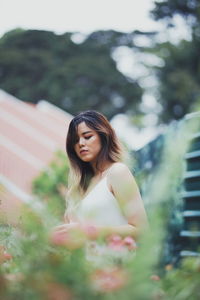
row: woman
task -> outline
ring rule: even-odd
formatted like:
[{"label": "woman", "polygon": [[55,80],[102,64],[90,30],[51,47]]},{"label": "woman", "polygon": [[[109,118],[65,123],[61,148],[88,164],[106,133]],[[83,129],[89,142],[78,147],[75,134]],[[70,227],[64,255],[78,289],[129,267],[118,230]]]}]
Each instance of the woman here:
[{"label": "woman", "polygon": [[131,236],[136,241],[142,230],[147,226],[147,220],[145,211],[138,187],[133,176],[127,166],[121,162],[121,149],[115,133],[107,119],[101,114],[95,111],[90,110],[81,113],[74,117],[70,123],[67,138],[66,147],[72,170],[76,177],[73,178],[73,182],[68,191],[67,200],[67,207],[65,215],[66,224],[57,227],[57,230],[64,233],[76,232],[85,228],[91,228],[87,233],[88,238],[101,237],[106,238],[112,235],[117,235],[122,237]]}]

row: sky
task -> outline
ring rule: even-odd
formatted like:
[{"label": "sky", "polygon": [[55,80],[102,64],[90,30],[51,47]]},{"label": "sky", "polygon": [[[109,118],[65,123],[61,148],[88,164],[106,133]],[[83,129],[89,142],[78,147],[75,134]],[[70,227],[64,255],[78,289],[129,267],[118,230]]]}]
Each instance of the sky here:
[{"label": "sky", "polygon": [[66,32],[75,32],[90,33],[91,31],[113,29],[119,31],[128,32],[137,29],[147,31],[157,29],[158,24],[149,17],[148,15],[153,6],[153,0],[55,0],[0,0],[0,36],[1,36],[8,31],[18,27],[26,29],[41,29],[53,31],[59,34]]}]

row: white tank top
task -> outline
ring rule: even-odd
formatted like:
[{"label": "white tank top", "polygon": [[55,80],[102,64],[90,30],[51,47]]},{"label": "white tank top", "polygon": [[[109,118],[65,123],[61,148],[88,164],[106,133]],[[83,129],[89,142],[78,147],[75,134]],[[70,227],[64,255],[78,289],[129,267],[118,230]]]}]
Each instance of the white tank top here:
[{"label": "white tank top", "polygon": [[120,207],[117,200],[109,189],[107,181],[107,173],[94,187],[78,204],[74,212],[77,218],[82,222],[91,224],[95,225],[99,225],[116,226],[128,224],[127,220],[123,215]]},{"label": "white tank top", "polygon": [[[117,226],[129,224],[123,215],[120,207],[117,200],[109,189],[107,181],[107,173],[94,187],[83,199],[78,202],[75,206],[71,212],[72,219],[77,220],[86,224],[100,226]],[[112,262],[112,259],[117,258],[123,258],[127,256],[128,252],[119,251],[117,252],[109,248],[106,243],[100,243],[97,241],[88,241],[85,246],[86,252],[86,256],[87,260],[98,266],[98,264],[101,268],[103,263],[107,264]]]}]

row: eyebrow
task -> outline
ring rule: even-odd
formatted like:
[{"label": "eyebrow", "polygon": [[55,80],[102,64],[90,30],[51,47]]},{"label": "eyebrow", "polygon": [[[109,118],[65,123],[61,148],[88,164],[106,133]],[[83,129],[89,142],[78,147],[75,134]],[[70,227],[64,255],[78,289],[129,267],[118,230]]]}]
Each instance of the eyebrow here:
[{"label": "eyebrow", "polygon": [[84,134],[85,134],[93,132],[91,131],[87,131],[85,132],[81,133]]}]

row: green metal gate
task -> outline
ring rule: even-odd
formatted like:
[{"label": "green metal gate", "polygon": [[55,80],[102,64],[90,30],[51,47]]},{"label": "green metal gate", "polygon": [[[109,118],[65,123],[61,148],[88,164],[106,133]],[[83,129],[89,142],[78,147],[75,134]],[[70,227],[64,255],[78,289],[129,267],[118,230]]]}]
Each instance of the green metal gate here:
[{"label": "green metal gate", "polygon": [[[186,154],[183,158],[183,164],[185,161],[185,173],[183,174],[182,183],[178,190],[182,190],[180,202],[181,203],[180,213],[182,216],[182,221],[174,230],[173,245],[170,246],[171,256],[174,257],[174,261],[178,261],[180,257],[191,256],[200,256],[199,248],[200,246],[200,112],[185,115],[185,117],[177,124],[195,122],[197,130],[190,138],[191,141],[190,146]],[[145,181],[148,181],[148,176],[151,175],[154,170],[159,163],[165,139],[165,134],[162,134],[139,150],[134,155],[137,161],[136,176],[143,178],[144,184],[141,189],[145,191]]]},{"label": "green metal gate", "polygon": [[186,121],[195,118],[198,123],[197,131],[191,137],[191,141],[189,149],[184,158],[186,161],[186,171],[183,178],[183,184],[184,190],[182,196],[184,202],[183,211],[183,228],[180,233],[183,243],[182,242],[183,248],[180,254],[182,257],[187,256],[200,256],[199,250],[200,244],[200,113],[194,113],[196,114],[191,114],[185,117]]}]

